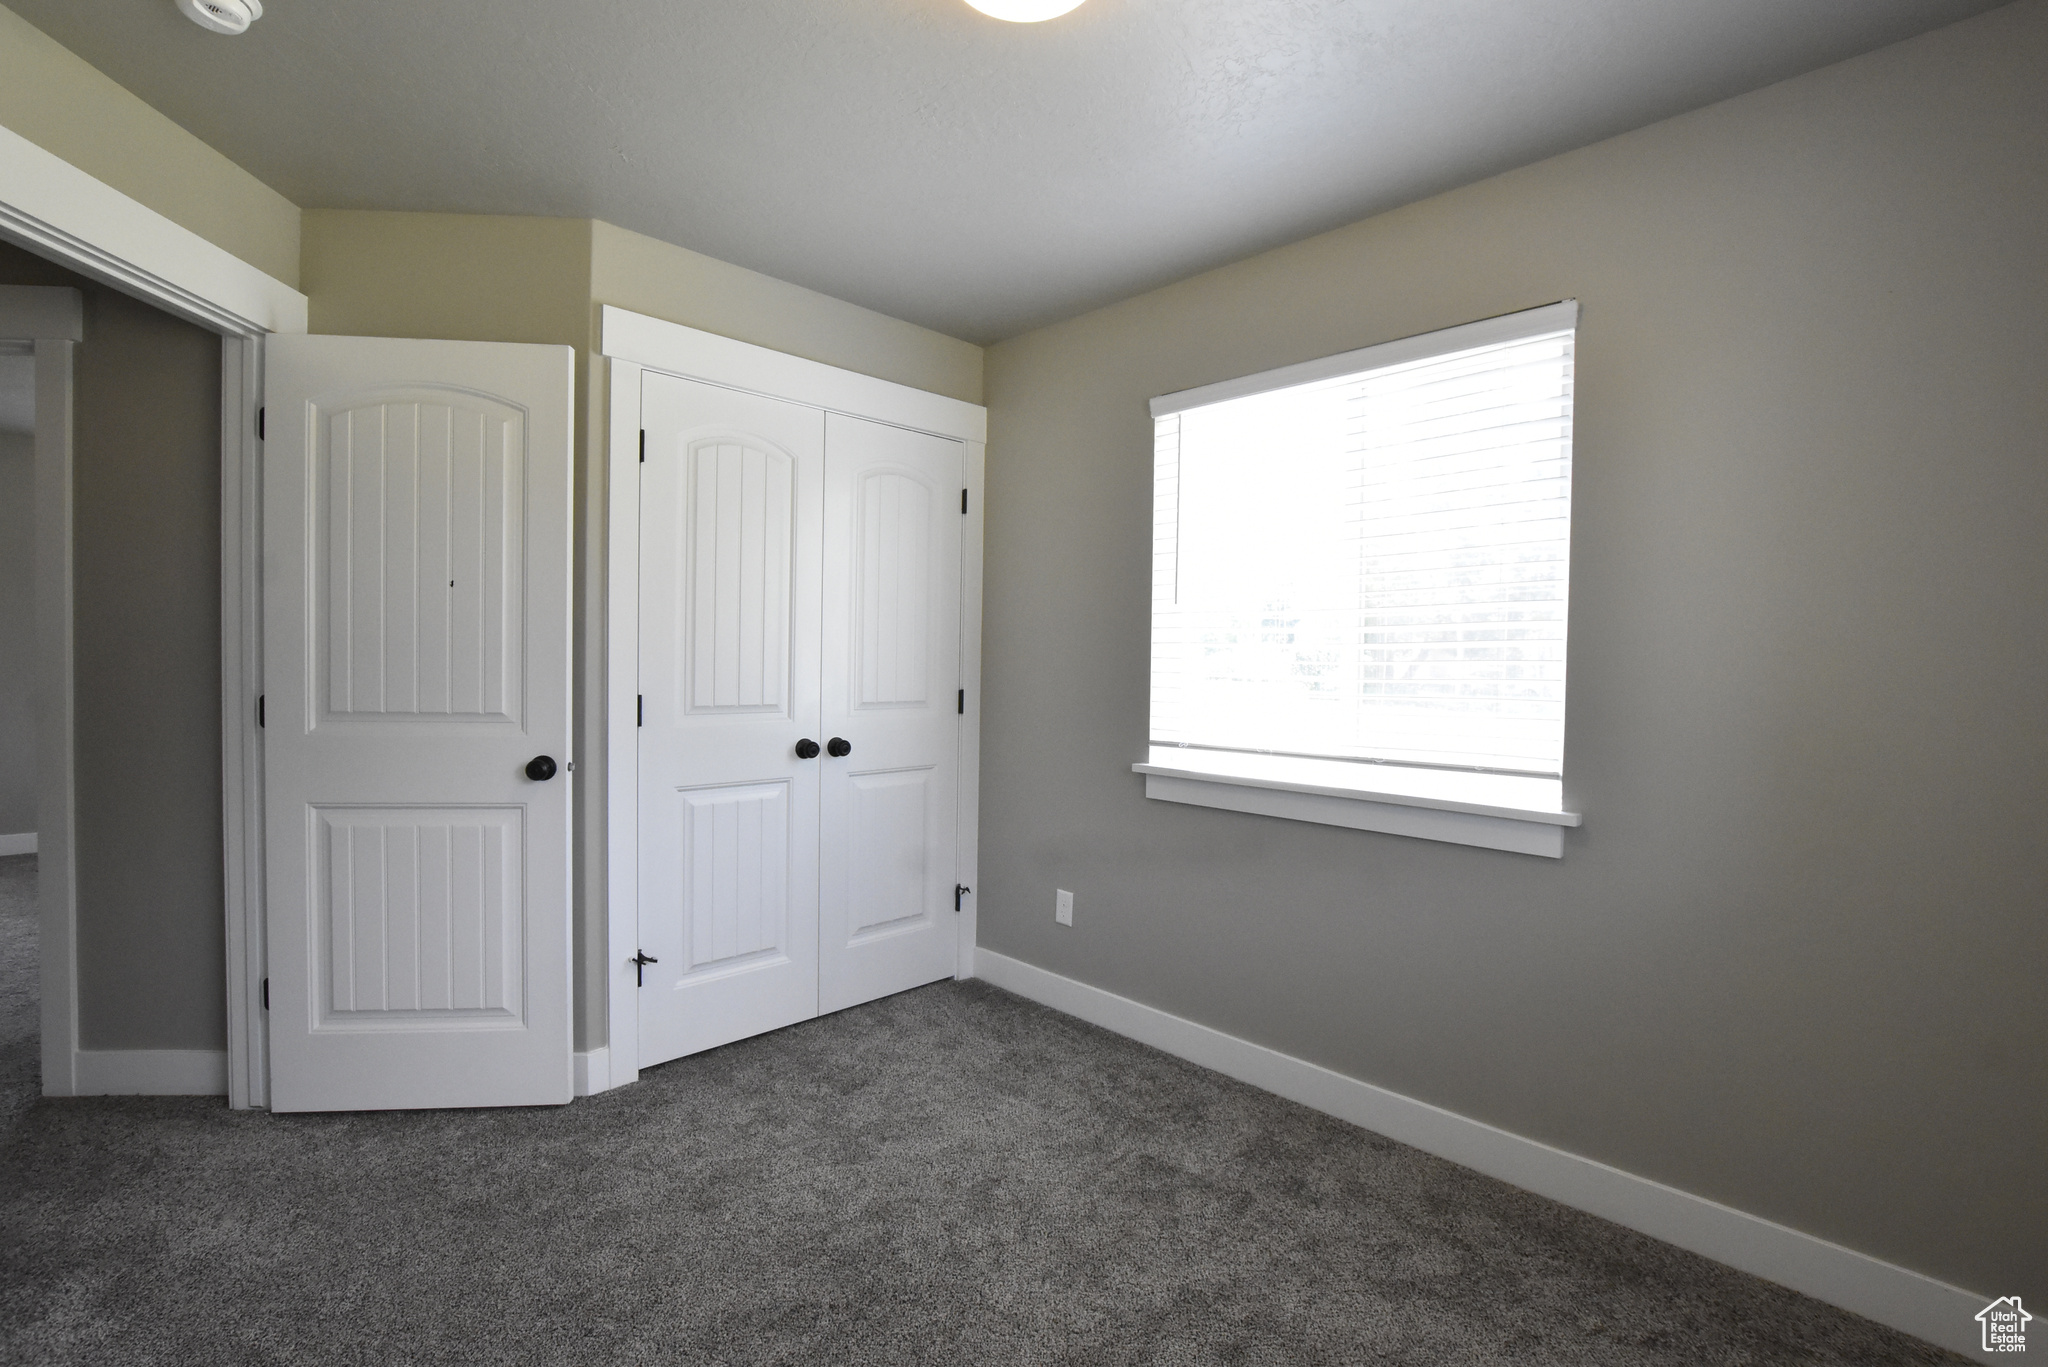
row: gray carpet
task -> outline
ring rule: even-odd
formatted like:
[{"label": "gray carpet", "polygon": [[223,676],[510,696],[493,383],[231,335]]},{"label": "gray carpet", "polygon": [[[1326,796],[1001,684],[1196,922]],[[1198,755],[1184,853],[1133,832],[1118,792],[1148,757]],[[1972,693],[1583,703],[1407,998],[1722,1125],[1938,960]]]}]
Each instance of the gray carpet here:
[{"label": "gray carpet", "polygon": [[[83,1099],[12,1106],[0,1160],[0,1362],[47,1364],[1267,1364],[1923,1364],[1957,1360],[1880,1327],[1344,1125],[978,984],[942,984],[653,1070],[636,1087],[548,1110],[296,1116],[232,1113],[209,1099]],[[13,910],[20,874],[0,863],[0,997],[8,1085],[31,1079],[32,930]]]}]

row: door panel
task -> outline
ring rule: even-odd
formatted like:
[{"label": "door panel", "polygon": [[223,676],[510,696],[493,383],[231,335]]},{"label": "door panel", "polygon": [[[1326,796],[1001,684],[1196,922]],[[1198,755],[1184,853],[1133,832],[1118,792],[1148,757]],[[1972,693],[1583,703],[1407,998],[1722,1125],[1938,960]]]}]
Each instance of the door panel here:
[{"label": "door panel", "polygon": [[823,724],[828,735],[848,742],[850,754],[821,757],[820,1009],[829,1012],[954,974],[957,936],[953,904],[958,728],[961,443],[832,413],[827,419]]},{"label": "door panel", "polygon": [[849,942],[857,942],[876,933],[926,924],[926,894],[932,876],[931,820],[934,771],[928,768],[875,773],[853,772],[847,777],[845,796],[850,864],[846,879],[848,906],[845,926]]},{"label": "door panel", "polygon": [[790,828],[792,824],[791,783],[782,782],[682,791],[681,814],[684,822],[681,868],[686,931],[676,972],[688,980],[754,967],[767,958],[788,958]]},{"label": "door panel", "polygon": [[852,603],[859,627],[850,636],[854,708],[923,707],[930,699],[933,602],[940,568],[932,556],[934,503],[951,497],[900,471],[886,468],[864,472],[854,483],[853,531],[856,557]]},{"label": "door panel", "polygon": [[571,1081],[569,778],[529,779],[526,762],[545,753],[566,770],[570,756],[570,460],[573,354],[569,348],[339,337],[272,337],[267,344],[265,491],[265,782],[273,1108],[303,1110],[566,1103]]},{"label": "door panel", "polygon": [[416,391],[405,395],[364,396],[320,406],[327,438],[316,447],[322,523],[316,527],[314,557],[326,611],[317,639],[323,656],[324,718],[436,716],[512,722],[519,720],[525,586],[522,571],[523,488],[526,462],[524,420],[518,410],[465,395],[459,400]]},{"label": "door panel", "polygon": [[445,1027],[472,1028],[485,1021],[517,1028],[526,1014],[522,977],[524,902],[519,854],[525,844],[520,808],[315,808],[316,942],[319,1028]]},{"label": "door panel", "polygon": [[824,475],[824,416],[816,409],[651,373],[642,380],[646,457],[641,473],[640,951],[660,961],[645,968],[640,995],[641,1067],[810,1018],[817,1013],[818,760],[797,757],[795,742],[819,737],[820,540]]},{"label": "door panel", "polygon": [[688,578],[688,711],[695,713],[752,711],[788,718],[792,551],[796,461],[785,451],[729,436],[708,436],[685,442],[681,496],[687,503],[689,555],[681,567]]}]

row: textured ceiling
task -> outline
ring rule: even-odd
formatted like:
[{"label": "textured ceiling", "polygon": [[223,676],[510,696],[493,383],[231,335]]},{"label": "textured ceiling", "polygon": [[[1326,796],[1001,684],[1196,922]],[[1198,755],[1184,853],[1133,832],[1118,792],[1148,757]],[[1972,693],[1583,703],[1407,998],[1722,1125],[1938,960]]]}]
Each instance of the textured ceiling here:
[{"label": "textured ceiling", "polygon": [[302,206],[594,216],[980,343],[1783,78],[1993,7],[1989,0],[1090,0],[1065,18],[1036,26],[997,23],[956,0],[270,0],[265,17],[241,38],[211,36],[179,16],[172,0],[6,0],[10,7]]}]

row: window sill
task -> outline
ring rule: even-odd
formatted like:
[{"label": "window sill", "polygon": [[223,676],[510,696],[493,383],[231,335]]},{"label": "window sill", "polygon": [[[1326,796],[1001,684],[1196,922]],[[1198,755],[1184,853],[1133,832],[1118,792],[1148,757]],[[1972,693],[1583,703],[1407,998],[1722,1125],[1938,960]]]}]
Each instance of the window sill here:
[{"label": "window sill", "polygon": [[1581,814],[1562,810],[1561,781],[1556,780],[1153,746],[1146,762],[1133,765],[1133,771],[1145,775],[1147,798],[1557,858],[1563,854],[1563,828],[1580,826]]}]

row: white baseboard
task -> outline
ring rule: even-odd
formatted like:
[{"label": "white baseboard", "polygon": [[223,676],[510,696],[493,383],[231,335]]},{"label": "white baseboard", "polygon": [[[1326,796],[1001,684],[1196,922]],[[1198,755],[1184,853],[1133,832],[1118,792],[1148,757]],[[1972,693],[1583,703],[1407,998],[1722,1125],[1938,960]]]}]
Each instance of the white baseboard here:
[{"label": "white baseboard", "polygon": [[[75,1092],[67,1093],[46,1090],[47,1095],[225,1095],[227,1091],[227,1056],[225,1051],[189,1050],[79,1051],[74,1055]],[[576,1096],[587,1096],[611,1088],[608,1048],[573,1054],[573,1089]]]},{"label": "white baseboard", "polygon": [[607,1090],[611,1087],[608,1046],[574,1054],[573,1096],[583,1097]]},{"label": "white baseboard", "polygon": [[[48,1095],[225,1095],[227,1091],[227,1056],[225,1051],[191,1050],[81,1050],[74,1057],[75,1092],[67,1093],[45,1090]],[[574,1053],[573,1091],[576,1096],[588,1096],[612,1087],[608,1049]]]},{"label": "white baseboard", "polygon": [[0,834],[0,857],[37,853],[37,832],[27,832],[26,833]]},{"label": "white baseboard", "polygon": [[1953,1351],[1980,1357],[1979,1327],[1973,1316],[1991,1299],[1744,1212],[1393,1092],[986,949],[975,950],[975,975],[1006,990],[1437,1156],[1806,1294]]},{"label": "white baseboard", "polygon": [[223,1050],[79,1050],[74,1056],[75,1096],[118,1095],[182,1095],[223,1096],[227,1093],[227,1053]]}]

